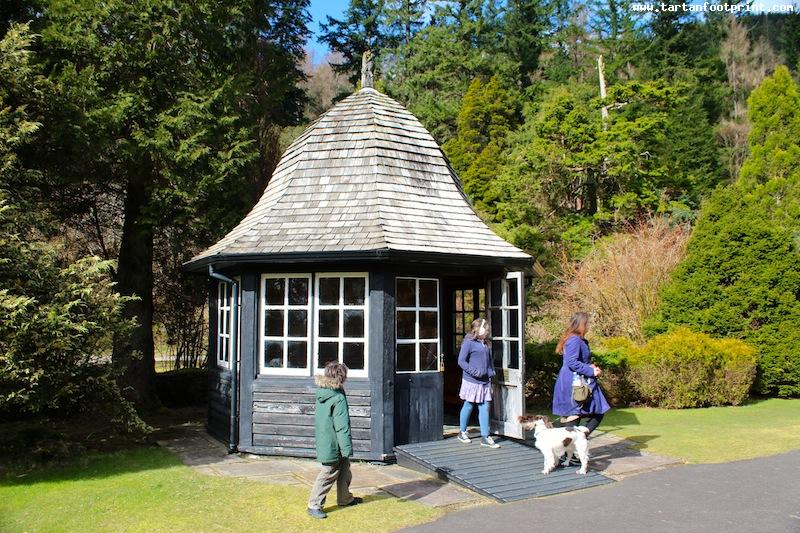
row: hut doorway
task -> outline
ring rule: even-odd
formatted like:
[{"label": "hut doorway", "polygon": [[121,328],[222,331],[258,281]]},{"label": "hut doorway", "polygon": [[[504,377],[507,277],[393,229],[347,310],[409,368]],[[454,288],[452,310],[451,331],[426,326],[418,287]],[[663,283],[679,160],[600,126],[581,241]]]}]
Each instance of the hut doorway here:
[{"label": "hut doorway", "polygon": [[446,420],[457,421],[462,402],[459,397],[462,373],[458,363],[458,356],[464,335],[469,332],[472,321],[478,317],[486,317],[490,325],[493,357],[497,375],[490,421],[491,432],[515,438],[523,438],[522,430],[516,420],[517,416],[524,414],[525,384],[524,338],[523,334],[525,313],[524,278],[522,272],[510,272],[504,276],[485,280],[455,282],[448,286],[449,308],[446,312],[451,318],[446,328],[446,347],[444,351],[443,404]]}]

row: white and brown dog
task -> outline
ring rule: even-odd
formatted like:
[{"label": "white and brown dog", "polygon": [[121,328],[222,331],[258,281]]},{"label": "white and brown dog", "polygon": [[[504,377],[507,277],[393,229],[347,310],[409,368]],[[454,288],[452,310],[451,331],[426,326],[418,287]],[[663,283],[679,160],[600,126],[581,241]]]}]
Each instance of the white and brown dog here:
[{"label": "white and brown dog", "polygon": [[566,459],[561,466],[568,466],[573,455],[577,455],[581,463],[581,468],[575,473],[582,474],[587,474],[588,458],[588,439],[589,429],[583,426],[565,427],[555,428],[548,417],[539,415],[533,416],[521,416],[517,418],[525,430],[534,430],[535,447],[541,451],[544,457],[544,468],[542,473],[546,475],[553,471],[560,457],[566,453]]}]

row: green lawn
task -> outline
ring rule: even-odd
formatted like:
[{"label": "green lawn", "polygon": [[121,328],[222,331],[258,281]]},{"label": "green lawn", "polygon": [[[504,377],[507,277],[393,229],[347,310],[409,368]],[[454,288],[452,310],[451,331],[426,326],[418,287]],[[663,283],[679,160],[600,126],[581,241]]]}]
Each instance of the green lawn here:
[{"label": "green lawn", "polygon": [[0,479],[0,531],[76,531],[119,531],[164,532],[229,531],[238,532],[261,531],[337,531],[348,532],[387,531],[436,519],[442,512],[415,503],[384,497],[367,497],[362,505],[344,509],[328,506],[329,518],[319,521],[305,515],[308,492],[299,488],[267,484],[232,478],[218,478],[197,473],[185,466],[170,452],[162,448],[150,447],[111,453],[90,455],[69,465],[19,477],[14,474]]},{"label": "green lawn", "polygon": [[800,448],[800,400],[767,399],[754,401],[743,406],[672,410],[644,408],[614,409],[607,414],[599,428],[639,443],[640,448],[649,452],[682,459],[692,463],[716,463],[776,454]]}]

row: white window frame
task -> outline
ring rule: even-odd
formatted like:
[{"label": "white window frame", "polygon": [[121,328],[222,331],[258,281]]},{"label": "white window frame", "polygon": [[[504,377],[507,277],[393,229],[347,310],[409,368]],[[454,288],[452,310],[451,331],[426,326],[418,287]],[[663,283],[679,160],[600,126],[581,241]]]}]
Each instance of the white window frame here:
[{"label": "white window frame", "polygon": [[[314,374],[319,375],[324,374],[324,369],[318,367],[320,334],[319,336],[319,313],[323,310],[339,310],[339,329],[337,337],[324,337],[324,342],[338,341],[339,362],[343,362],[343,343],[348,342],[364,342],[364,369],[348,369],[348,377],[368,377],[369,365],[369,303],[370,299],[369,278],[369,272],[323,272],[314,274],[314,325],[313,329],[314,345],[312,361]],[[344,278],[363,278],[365,283],[365,297],[363,305],[344,305]],[[344,313],[345,309],[364,310],[364,337],[344,337]],[[324,305],[320,303],[319,282],[321,278],[339,278],[339,302],[335,305]]]},{"label": "white window frame", "polygon": [[[233,291],[231,286],[225,282],[219,281],[217,288],[217,297],[216,352],[216,362],[218,367],[230,369],[230,359],[232,348],[231,322],[232,314],[232,301]],[[227,300],[227,305],[223,304]],[[224,347],[224,356],[222,350]]]},{"label": "white window frame", "polygon": [[[503,343],[503,355],[500,368],[510,369],[509,362],[511,357],[510,348],[510,342],[521,342],[521,337],[522,333],[518,331],[517,336],[505,335],[506,331],[510,333],[510,311],[517,311],[517,326],[519,329],[519,315],[522,311],[522,307],[519,301],[516,305],[509,305],[508,300],[510,292],[508,279],[502,279],[490,280],[487,290],[487,296],[486,300],[490,326],[491,338],[492,342],[499,341]],[[499,282],[501,290],[501,300],[500,305],[491,305],[491,283],[495,281]],[[492,311],[499,311],[501,315],[501,324],[497,325],[493,324],[491,319]],[[519,370],[520,366],[519,360],[516,368],[511,368],[514,370]],[[520,284],[523,280],[515,280]]]},{"label": "white window frame", "polygon": [[[439,367],[441,355],[441,339],[442,335],[441,326],[441,314],[440,309],[441,305],[440,282],[439,278],[426,278],[403,276],[398,276],[395,280],[395,291],[397,286],[397,281],[402,280],[415,280],[415,306],[411,307],[407,306],[402,307],[395,305],[395,367],[396,373],[414,373],[439,372]],[[397,313],[400,311],[415,311],[415,339],[399,339],[397,335]],[[397,370],[397,346],[401,344],[415,344],[415,370]],[[428,338],[422,339],[419,337],[420,333],[420,326],[419,313],[422,311],[435,311],[437,322],[437,338]],[[436,343],[437,369],[420,370],[420,344],[427,343]],[[420,295],[419,286],[420,281],[436,281],[436,299],[437,303],[436,307],[421,307],[419,299]]]},{"label": "white window frame", "polygon": [[[311,364],[313,364],[312,335],[313,309],[313,277],[311,273],[266,273],[261,275],[260,280],[259,309],[259,373],[266,375],[307,376],[311,374]],[[288,362],[288,344],[289,340],[305,340],[307,344],[306,368],[289,368],[285,366]],[[308,300],[306,305],[292,305],[288,304],[289,292],[289,278],[303,278],[308,280]],[[305,337],[288,337],[289,310],[307,310],[307,329]],[[264,361],[265,345],[267,341],[283,341],[284,367],[272,367],[266,366]],[[282,337],[272,336],[267,336],[265,330],[266,310],[282,310],[284,314],[283,333]],[[285,279],[284,300],[281,305],[266,304],[266,283],[268,279]]]}]

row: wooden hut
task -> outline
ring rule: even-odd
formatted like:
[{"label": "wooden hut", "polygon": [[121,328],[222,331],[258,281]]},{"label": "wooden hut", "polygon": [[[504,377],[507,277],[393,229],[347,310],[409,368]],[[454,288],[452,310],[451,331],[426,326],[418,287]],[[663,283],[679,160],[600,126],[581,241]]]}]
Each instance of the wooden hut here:
[{"label": "wooden hut", "polygon": [[209,273],[209,365],[211,369],[208,430],[229,442],[231,450],[270,455],[314,456],[314,377],[330,359],[342,361],[349,367],[348,394],[356,458],[381,460],[393,456],[393,446],[442,438],[444,411],[457,408],[460,373],[456,361],[461,340],[475,315],[489,318],[498,379],[492,418],[493,431],[518,438],[522,432],[514,418],[524,409],[524,273],[533,259],[492,232],[473,211],[451,166],[428,131],[402,105],[367,85],[328,110],[286,150],[258,204],[228,235],[186,264],[189,270]]}]

